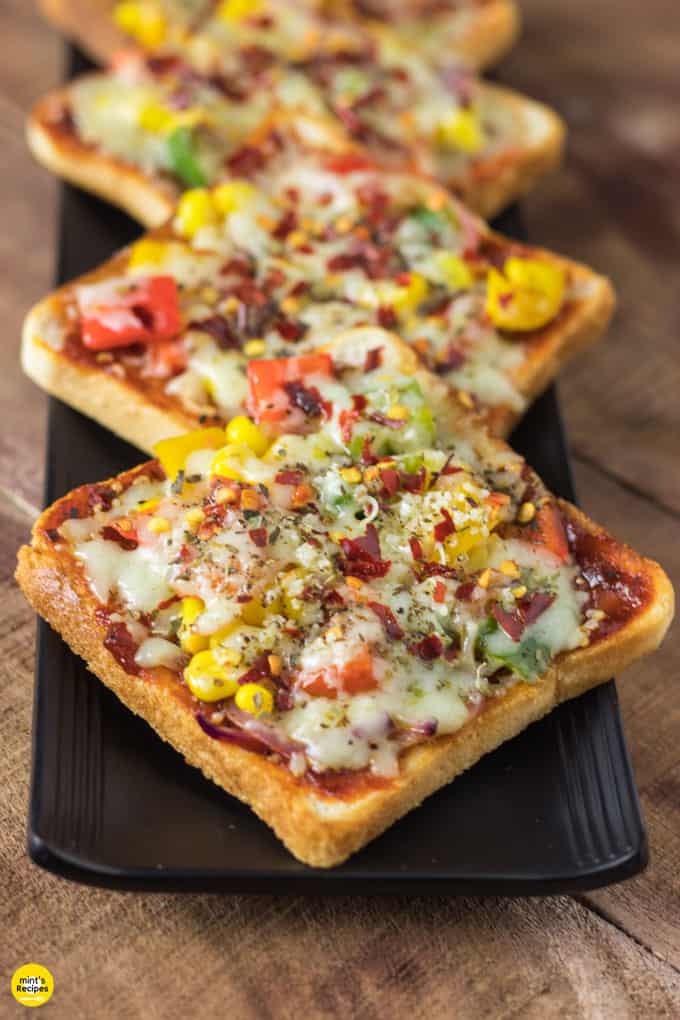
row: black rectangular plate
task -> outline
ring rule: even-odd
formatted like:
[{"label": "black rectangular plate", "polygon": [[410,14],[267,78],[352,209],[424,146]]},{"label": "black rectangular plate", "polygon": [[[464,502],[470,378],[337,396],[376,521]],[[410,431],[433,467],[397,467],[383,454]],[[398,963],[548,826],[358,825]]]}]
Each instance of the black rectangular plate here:
[{"label": "black rectangular plate", "polygon": [[[109,692],[45,623],[39,622],[32,776],[28,846],[35,863],[76,881],[116,888],[284,893],[545,894],[585,890],[618,881],[638,873],[647,864],[647,842],[624,739],[615,687],[613,681],[557,709],[433,796],[345,864],[330,871],[309,868],[295,860],[249,809],[206,780]],[[141,460],[139,452],[56,400],[49,401],[47,504],[77,485],[111,476]],[[128,218],[93,198],[66,186],[62,193],[59,280],[67,280],[91,268],[141,232]],[[552,388],[535,404],[513,436],[513,443],[556,493],[573,499],[573,487],[556,394]],[[522,222],[514,209],[497,224],[506,233],[522,236]]]}]

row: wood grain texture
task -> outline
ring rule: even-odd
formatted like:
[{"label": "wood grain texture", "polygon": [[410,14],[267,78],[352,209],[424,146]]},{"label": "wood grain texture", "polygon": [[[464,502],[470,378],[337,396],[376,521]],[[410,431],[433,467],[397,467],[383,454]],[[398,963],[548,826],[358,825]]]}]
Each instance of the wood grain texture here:
[{"label": "wood grain texture", "polygon": [[0,317],[3,325],[2,366],[0,373],[0,404],[5,422],[12,421],[12,427],[0,430],[0,490],[34,507],[40,506],[44,452],[44,417],[46,401],[41,391],[22,375],[18,360],[21,324],[27,308],[51,286],[53,274],[55,235],[54,229],[56,185],[29,157],[24,140],[24,119],[35,100],[60,74],[61,48],[57,39],[43,26],[31,2],[24,0],[3,0],[0,10],[0,37],[2,41],[2,57],[0,61],[0,149],[2,153],[2,227],[0,231]]},{"label": "wood grain texture", "polygon": [[[26,0],[5,0],[0,9],[0,137],[5,165],[0,253],[0,306],[5,332],[0,364],[0,402],[5,412],[0,444],[0,734],[3,764],[0,800],[0,939],[5,972],[34,957],[52,969],[58,985],[48,1015],[71,1020],[230,1016],[240,1018],[359,1017],[562,1020],[630,1020],[680,1017],[680,656],[677,625],[656,657],[630,670],[618,683],[624,718],[650,835],[652,863],[647,873],[631,882],[582,897],[534,901],[367,900],[119,894],[67,884],[30,865],[24,847],[29,765],[34,624],[32,614],[11,580],[15,550],[28,534],[30,510],[40,499],[44,399],[21,375],[15,357],[23,312],[50,286],[53,258],[53,183],[27,158],[21,118],[36,97],[59,80],[60,47]],[[503,81],[553,103],[570,123],[572,134],[568,165],[526,203],[531,238],[612,273],[621,291],[621,309],[608,341],[568,370],[561,391],[577,462],[577,483],[585,509],[643,552],[660,560],[679,584],[680,440],[677,273],[680,256],[680,221],[673,212],[680,152],[677,57],[680,16],[676,0],[606,0],[560,4],[524,0],[525,38],[501,71]],[[0,989],[0,1015],[18,1015],[6,994]]]},{"label": "wood grain texture", "polygon": [[554,106],[567,122],[569,130],[566,167],[525,202],[530,238],[608,272],[619,292],[619,309],[605,342],[567,369],[562,386],[569,430],[574,449],[633,488],[650,487],[656,499],[676,510],[680,510],[680,473],[677,462],[680,427],[680,358],[678,352],[680,305],[670,296],[669,283],[680,271],[680,218],[677,181],[680,168],[680,141],[678,52],[680,47],[680,8],[675,0],[654,0],[646,4],[617,0],[561,4],[524,0],[524,38],[501,68],[501,80]]}]

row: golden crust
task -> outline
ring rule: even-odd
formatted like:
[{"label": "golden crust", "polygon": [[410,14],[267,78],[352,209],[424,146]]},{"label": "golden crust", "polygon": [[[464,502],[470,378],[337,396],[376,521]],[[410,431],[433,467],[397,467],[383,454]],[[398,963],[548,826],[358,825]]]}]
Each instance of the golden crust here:
[{"label": "golden crust", "polygon": [[59,177],[116,205],[146,227],[157,227],[172,215],[180,192],[172,183],[157,175],[146,174],[129,163],[103,154],[96,149],[53,127],[54,113],[63,109],[63,90],[58,90],[47,95],[37,104],[27,122],[26,137],[30,149],[37,161]]},{"label": "golden crust", "polygon": [[[598,341],[606,331],[616,305],[616,296],[611,280],[595,273],[587,267],[544,250],[532,249],[543,259],[561,267],[567,272],[572,283],[580,292],[579,300],[571,301],[566,311],[544,329],[538,332],[527,342],[525,358],[512,374],[512,382],[529,404],[555,379],[568,361]],[[501,436],[507,436],[523,414],[507,408],[492,411],[488,424],[494,433]]]},{"label": "golden crust", "polygon": [[484,69],[498,62],[514,45],[519,35],[521,24],[519,8],[513,0],[493,0],[478,9],[457,42],[457,51],[473,68]]},{"label": "golden crust", "polygon": [[[97,604],[74,558],[46,543],[41,528],[51,512],[48,508],[34,526],[32,545],[20,549],[16,579],[31,604],[85,661],[93,672],[133,711],[142,717],[193,765],[227,791],[248,804],[273,829],[296,858],[317,867],[334,867],[383,831],[429,795],[563,701],[586,691],[659,645],[673,616],[673,591],[668,579],[657,563],[644,559],[628,547],[616,544],[616,556],[647,579],[652,595],[647,605],[616,633],[591,646],[561,655],[542,680],[534,685],[520,683],[453,734],[409,749],[402,755],[400,775],[383,786],[337,797],[295,778],[285,766],[235,745],[222,743],[203,733],[190,710],[163,687],[125,671],[102,644],[106,632],[95,616]],[[594,534],[604,533],[575,507],[563,502],[562,510],[582,528]]]},{"label": "golden crust", "polygon": [[[68,106],[69,90],[67,86],[49,93],[34,106],[27,125],[27,141],[36,160],[56,174],[122,208],[146,227],[158,226],[171,215],[181,190],[161,174],[145,173],[123,160],[109,156],[59,127],[59,116]],[[505,88],[482,83],[480,89],[490,102],[504,106],[516,125],[516,139],[510,152],[477,160],[465,177],[443,182],[453,189],[470,207],[487,219],[532,189],[545,174],[559,166],[562,157],[565,129],[562,120],[550,108]]]},{"label": "golden crust", "polygon": [[[160,407],[132,385],[105,372],[73,361],[47,344],[46,338],[59,322],[58,308],[61,297],[73,287],[72,283],[61,288],[36,305],[29,313],[24,323],[21,355],[24,372],[42,388],[149,453],[157,440],[197,427],[197,418],[179,407]],[[513,374],[511,381],[529,403],[550,383],[570,358],[596,341],[606,329],[615,304],[614,291],[609,281],[585,267],[541,250],[540,256],[564,268],[583,293],[555,322],[533,336],[528,343],[526,357]],[[483,414],[483,420],[496,435],[507,436],[522,415],[508,406],[498,406]],[[96,270],[81,278],[78,282],[91,282],[123,270],[125,255],[120,253]]]},{"label": "golden crust", "polygon": [[516,149],[511,155],[503,154],[497,158],[492,157],[480,160],[475,166],[467,185],[461,189],[458,182],[448,182],[465,202],[485,219],[490,219],[508,205],[529,193],[543,177],[560,166],[563,157],[566,127],[562,119],[549,107],[506,88],[484,82],[479,84],[482,101],[502,105],[514,118],[516,125]]}]

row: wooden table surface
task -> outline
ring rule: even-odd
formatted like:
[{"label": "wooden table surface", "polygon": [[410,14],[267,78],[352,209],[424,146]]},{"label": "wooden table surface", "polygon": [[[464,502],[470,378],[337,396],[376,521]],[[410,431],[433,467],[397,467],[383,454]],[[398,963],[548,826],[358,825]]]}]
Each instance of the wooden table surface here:
[{"label": "wooden table surface", "polygon": [[[61,77],[61,48],[56,36],[38,19],[29,0],[3,0],[0,10],[0,142],[4,165],[0,238],[0,310],[5,331],[0,380],[3,427],[0,433],[0,591],[0,740],[5,768],[0,790],[0,901],[1,1017],[19,1015],[22,1008],[10,1001],[6,983],[15,966],[35,959],[52,969],[57,988],[46,1015],[67,1018],[233,1017],[238,1018],[358,1017],[561,1018],[680,1017],[680,661],[676,628],[656,657],[629,670],[618,682],[625,723],[650,838],[652,859],[647,873],[627,883],[584,896],[536,900],[320,899],[114,893],[67,884],[29,864],[25,849],[35,619],[12,582],[14,554],[41,502],[46,398],[20,373],[17,357],[22,316],[50,285],[54,266],[56,186],[29,158],[22,136],[24,116],[34,100]],[[621,537],[662,562],[677,584],[680,580],[680,300],[680,205],[677,198],[680,167],[680,11],[676,0],[572,0],[568,3],[524,0],[525,28],[521,42],[501,68],[501,80],[554,104],[572,128],[567,166],[525,203],[531,239],[588,262],[612,276],[620,293],[620,309],[606,342],[568,369],[560,386],[582,505]]]}]

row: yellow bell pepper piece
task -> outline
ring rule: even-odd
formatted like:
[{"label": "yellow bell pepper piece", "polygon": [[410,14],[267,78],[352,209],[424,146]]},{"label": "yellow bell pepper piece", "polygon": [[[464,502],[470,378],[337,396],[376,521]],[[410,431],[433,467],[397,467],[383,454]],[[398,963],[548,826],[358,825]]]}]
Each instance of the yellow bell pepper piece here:
[{"label": "yellow bell pepper piece", "polygon": [[426,296],[428,289],[428,283],[424,276],[415,272],[409,272],[410,279],[407,285],[399,285],[397,291],[390,303],[398,312],[406,312],[414,310],[422,301]]},{"label": "yellow bell pepper piece", "polygon": [[138,116],[138,125],[147,131],[160,134],[168,131],[172,128],[176,114],[165,108],[155,100],[151,100],[143,105],[140,110]]},{"label": "yellow bell pepper piece", "polygon": [[226,428],[226,438],[229,443],[246,445],[256,456],[262,457],[269,447],[270,442],[260,428],[247,417],[240,415],[230,420]]},{"label": "yellow bell pepper piece", "polygon": [[211,427],[192,431],[177,437],[162,440],[154,445],[153,452],[159,461],[169,479],[175,479],[179,471],[183,469],[190,454],[198,450],[207,449],[216,449],[223,445],[225,436],[223,428]]},{"label": "yellow bell pepper piece", "polygon": [[386,281],[368,282],[356,296],[357,302],[366,307],[375,308],[381,306],[389,306],[399,313],[404,314],[414,310],[426,296],[428,289],[428,283],[424,276],[416,272],[410,271],[408,283],[401,284],[390,280]]},{"label": "yellow bell pepper piece", "polygon": [[186,597],[182,600],[181,609],[181,623],[178,633],[182,649],[192,655],[205,650],[209,647],[210,639],[206,636],[193,631],[192,626],[204,610],[205,606],[202,600],[196,597]]},{"label": "yellow bell pepper piece", "polygon": [[451,253],[442,251],[435,254],[435,262],[447,286],[454,290],[465,290],[471,288],[474,283],[474,277],[469,267],[462,258]]},{"label": "yellow bell pepper piece", "polygon": [[478,116],[472,109],[460,109],[454,111],[445,117],[439,122],[437,130],[437,140],[439,144],[448,148],[455,148],[469,154],[473,154],[479,151],[484,145],[484,136]]},{"label": "yellow bell pepper piece", "polygon": [[176,225],[181,234],[192,239],[198,231],[204,227],[214,225],[218,222],[217,212],[210,193],[206,188],[195,188],[184,192],[179,201],[176,214]]},{"label": "yellow bell pepper piece", "polygon": [[140,502],[135,509],[139,513],[152,513],[157,509],[161,502],[160,498],[156,497]]},{"label": "yellow bell pepper piece", "polygon": [[262,0],[221,0],[216,12],[216,16],[220,19],[227,22],[236,22],[259,13],[262,9],[263,5]]},{"label": "yellow bell pepper piece", "polygon": [[562,304],[566,282],[565,273],[561,268],[538,260],[513,257],[506,260],[502,274],[492,266],[488,274],[486,310],[493,323],[500,328],[512,331],[528,331],[542,328],[557,315]]},{"label": "yellow bell pepper piece", "polygon": [[147,238],[144,238],[132,245],[128,263],[128,268],[137,268],[143,266],[158,266],[162,265],[174,246],[171,242],[159,241]]},{"label": "yellow bell pepper piece", "polygon": [[222,216],[226,216],[253,200],[257,195],[257,191],[252,185],[245,181],[236,180],[218,185],[212,191],[212,196],[215,207]]},{"label": "yellow bell pepper piece", "polygon": [[192,658],[184,671],[184,678],[187,685],[193,694],[202,701],[213,702],[230,697],[236,692],[238,685],[236,676],[225,666],[217,662],[211,649],[207,649],[197,652]]},{"label": "yellow bell pepper piece", "polygon": [[113,13],[114,22],[122,31],[131,36],[145,49],[152,50],[160,46],[165,39],[167,31],[167,23],[164,16],[154,3],[135,0],[124,0],[115,6]]},{"label": "yellow bell pepper piece", "polygon": [[265,687],[259,684],[253,683],[246,683],[238,687],[235,696],[235,701],[236,705],[239,709],[255,716],[259,716],[263,713],[272,713],[274,705],[273,697],[270,691]]}]

